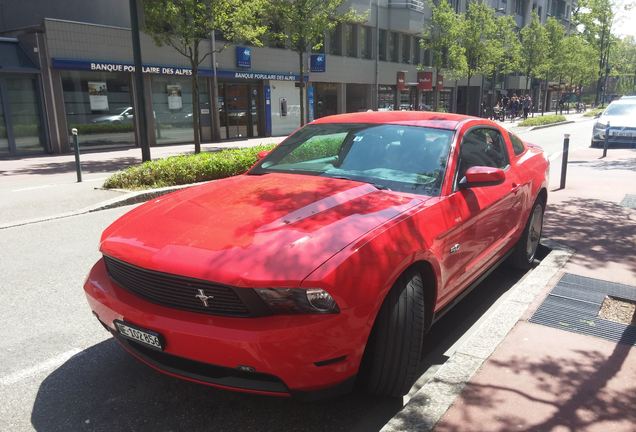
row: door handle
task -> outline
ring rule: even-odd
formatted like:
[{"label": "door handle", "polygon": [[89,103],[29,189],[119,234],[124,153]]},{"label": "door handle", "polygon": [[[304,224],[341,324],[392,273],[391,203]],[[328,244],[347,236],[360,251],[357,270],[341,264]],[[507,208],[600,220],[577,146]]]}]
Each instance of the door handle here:
[{"label": "door handle", "polygon": [[521,185],[518,184],[513,182],[511,186],[511,191],[516,194],[520,189]]}]

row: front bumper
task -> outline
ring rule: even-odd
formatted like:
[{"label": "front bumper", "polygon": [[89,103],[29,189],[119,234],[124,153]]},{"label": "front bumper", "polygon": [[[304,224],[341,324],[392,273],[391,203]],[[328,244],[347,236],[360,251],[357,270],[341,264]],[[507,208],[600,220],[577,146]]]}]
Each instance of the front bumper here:
[{"label": "front bumper", "polygon": [[[92,269],[84,286],[89,305],[102,324],[113,334],[126,350],[143,362],[164,373],[184,379],[226,389],[279,396],[286,396],[327,390],[340,384],[344,385],[343,391],[349,388],[357,372],[370,329],[369,317],[353,308],[331,315],[298,315],[245,318],[214,316],[178,310],[151,303],[120,287],[111,280],[102,259]],[[112,321],[121,320],[159,333],[165,338],[165,350],[160,352],[145,348],[141,345],[118,337]]]}]

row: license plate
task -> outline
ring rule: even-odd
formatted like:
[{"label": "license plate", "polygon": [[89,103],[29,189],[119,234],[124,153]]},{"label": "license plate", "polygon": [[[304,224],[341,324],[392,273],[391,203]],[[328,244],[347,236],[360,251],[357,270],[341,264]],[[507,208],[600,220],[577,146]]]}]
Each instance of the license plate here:
[{"label": "license plate", "polygon": [[152,331],[140,328],[124,322],[116,320],[114,323],[120,335],[128,339],[138,342],[155,349],[160,350],[164,349],[161,335]]},{"label": "license plate", "polygon": [[614,136],[625,137],[631,137],[636,136],[636,133],[631,131],[627,131],[613,130],[615,131],[610,131],[610,135]]}]

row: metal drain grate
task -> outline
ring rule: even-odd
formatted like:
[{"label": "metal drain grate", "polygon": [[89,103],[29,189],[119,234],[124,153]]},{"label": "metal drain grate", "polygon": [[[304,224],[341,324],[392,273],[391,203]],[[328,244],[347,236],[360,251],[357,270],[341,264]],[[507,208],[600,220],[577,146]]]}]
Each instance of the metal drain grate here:
[{"label": "metal drain grate", "polygon": [[612,341],[630,345],[636,345],[636,326],[622,324],[601,319],[597,316],[606,295],[636,301],[636,287],[565,273],[530,319],[530,322],[577,333],[600,337]]},{"label": "metal drain grate", "polygon": [[636,209],[636,195],[630,194],[626,194],[620,204],[622,206],[633,209]]}]

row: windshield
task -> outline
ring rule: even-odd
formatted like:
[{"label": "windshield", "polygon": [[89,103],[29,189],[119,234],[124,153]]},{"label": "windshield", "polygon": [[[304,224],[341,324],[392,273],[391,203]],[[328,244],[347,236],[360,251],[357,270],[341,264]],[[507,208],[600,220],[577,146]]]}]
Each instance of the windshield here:
[{"label": "windshield", "polygon": [[624,116],[631,115],[636,116],[636,100],[635,103],[623,103],[617,104],[619,103],[610,104],[604,114],[604,115],[615,116]]},{"label": "windshield", "polygon": [[432,195],[439,195],[454,131],[422,127],[385,124],[318,124],[307,126],[288,138],[249,172],[253,175],[267,174],[271,172],[294,173],[347,179],[369,183],[380,189],[384,189]]}]

